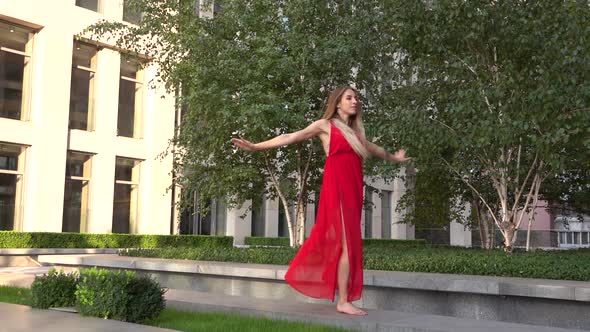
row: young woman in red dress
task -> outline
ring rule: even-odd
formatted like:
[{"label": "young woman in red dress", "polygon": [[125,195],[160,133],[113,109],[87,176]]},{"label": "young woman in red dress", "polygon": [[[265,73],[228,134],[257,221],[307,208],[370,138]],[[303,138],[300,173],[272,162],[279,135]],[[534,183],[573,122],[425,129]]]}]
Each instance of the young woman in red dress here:
[{"label": "young woman in red dress", "polygon": [[366,315],[367,313],[351,303],[360,299],[363,285],[361,223],[363,200],[363,160],[373,154],[388,161],[401,162],[408,160],[403,149],[391,154],[377,145],[366,140],[362,119],[362,113],[356,91],[351,87],[341,87],[332,92],[322,119],[314,122],[306,128],[296,132],[281,135],[259,143],[253,143],[243,139],[233,138],[232,142],[238,147],[248,151],[258,151],[300,142],[304,140],[319,136],[327,157],[324,168],[324,172],[316,222],[309,236],[291,263],[285,279],[296,290],[310,297],[330,299],[334,301],[336,290],[338,294],[337,311],[353,315]]}]

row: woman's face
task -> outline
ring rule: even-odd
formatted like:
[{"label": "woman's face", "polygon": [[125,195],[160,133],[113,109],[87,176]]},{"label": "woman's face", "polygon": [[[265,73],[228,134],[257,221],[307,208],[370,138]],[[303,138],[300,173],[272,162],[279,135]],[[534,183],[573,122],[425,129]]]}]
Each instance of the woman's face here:
[{"label": "woman's face", "polygon": [[348,116],[354,115],[358,113],[358,108],[360,104],[357,98],[356,94],[353,89],[349,89],[344,92],[340,101],[337,106],[338,112]]}]

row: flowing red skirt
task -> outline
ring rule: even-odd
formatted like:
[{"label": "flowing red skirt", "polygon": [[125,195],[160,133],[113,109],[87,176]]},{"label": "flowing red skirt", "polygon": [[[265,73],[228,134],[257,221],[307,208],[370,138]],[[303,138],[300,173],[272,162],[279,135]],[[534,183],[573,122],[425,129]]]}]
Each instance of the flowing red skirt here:
[{"label": "flowing red skirt", "polygon": [[290,265],[285,278],[291,287],[308,296],[315,298],[334,299],[337,286],[337,269],[342,250],[342,232],[344,232],[347,246],[350,271],[348,286],[348,302],[356,301],[361,297],[363,282],[361,224],[361,218],[363,198],[363,177],[362,160],[352,149],[338,128],[331,124],[329,155],[326,160],[316,222],[309,237],[304,243]]}]

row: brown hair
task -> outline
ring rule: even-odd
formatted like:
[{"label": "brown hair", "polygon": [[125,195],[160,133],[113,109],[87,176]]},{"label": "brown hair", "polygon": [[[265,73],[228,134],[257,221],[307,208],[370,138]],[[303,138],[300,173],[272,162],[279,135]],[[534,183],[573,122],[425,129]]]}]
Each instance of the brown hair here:
[{"label": "brown hair", "polygon": [[[322,119],[326,119],[333,122],[335,126],[339,128],[345,138],[356,153],[364,159],[369,158],[369,153],[364,145],[365,137],[365,132],[362,120],[362,110],[360,106],[357,108],[357,112],[349,118],[349,123],[345,124],[340,118],[337,112],[337,106],[340,102],[345,92],[349,90],[353,91],[358,95],[357,90],[349,86],[337,87],[330,95]],[[335,117],[337,121],[332,121]]]}]

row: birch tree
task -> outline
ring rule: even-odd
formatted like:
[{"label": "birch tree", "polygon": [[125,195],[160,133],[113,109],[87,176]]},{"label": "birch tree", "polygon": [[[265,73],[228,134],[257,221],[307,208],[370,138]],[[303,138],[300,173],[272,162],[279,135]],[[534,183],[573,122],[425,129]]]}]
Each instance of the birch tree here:
[{"label": "birch tree", "polygon": [[[377,29],[383,17],[380,1],[252,0],[215,1],[216,11],[211,10],[212,3],[189,0],[135,0],[128,5],[143,14],[139,27],[113,22],[102,22],[88,29],[88,34],[110,39],[114,45],[149,57],[160,69],[158,79],[166,84],[169,91],[178,95],[178,103],[182,111],[182,120],[178,134],[170,146],[175,152],[175,170],[184,191],[198,191],[202,200],[217,197],[226,197],[229,206],[237,206],[264,193],[268,198],[277,198],[282,202],[289,227],[291,245],[297,247],[304,241],[306,208],[310,191],[319,191],[324,155],[319,142],[307,142],[266,152],[248,153],[237,151],[230,142],[231,137],[243,137],[253,141],[262,141],[271,137],[301,129],[320,118],[329,92],[338,86],[352,84],[367,97],[382,63],[387,63],[388,53],[383,52],[389,39]],[[294,207],[294,220],[288,211]],[[143,40],[142,47],[137,47],[139,40]]]},{"label": "birch tree", "polygon": [[[396,1],[396,14],[391,19],[391,28],[403,52],[399,65],[404,71],[403,75],[393,77],[393,84],[385,87],[380,104],[395,110],[382,119],[400,139],[419,158],[435,158],[451,172],[476,196],[480,204],[501,232],[506,250],[511,251],[519,230],[531,221],[525,220],[526,211],[534,207],[545,179],[562,173],[565,148],[573,139],[584,149],[590,149],[590,8],[587,1],[464,1],[460,0],[408,1]],[[491,188],[496,199],[489,199],[485,192]]]}]

